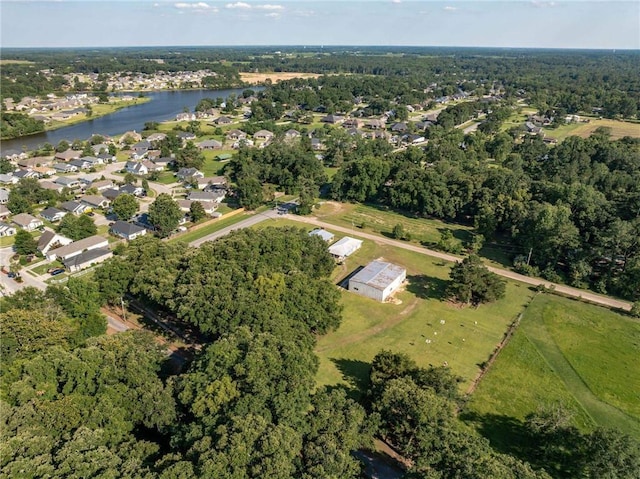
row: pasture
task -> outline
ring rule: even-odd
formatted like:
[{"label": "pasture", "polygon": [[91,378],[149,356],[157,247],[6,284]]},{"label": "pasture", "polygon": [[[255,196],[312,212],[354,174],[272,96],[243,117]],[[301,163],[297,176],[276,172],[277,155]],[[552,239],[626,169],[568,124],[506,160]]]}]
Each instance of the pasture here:
[{"label": "pasture", "polygon": [[586,432],[598,425],[614,427],[640,438],[640,370],[637,366],[637,360],[640,355],[640,322],[603,308],[556,296],[542,295],[536,297],[526,311],[515,335],[501,353],[471,398],[464,415],[496,444],[504,444],[517,439],[519,428],[526,415],[545,405],[560,404],[573,413],[573,424]]},{"label": "pasture", "polygon": [[618,139],[627,136],[638,138],[640,137],[640,123],[627,121],[607,119],[598,119],[590,118],[588,123],[572,123],[560,126],[554,129],[542,128],[546,136],[557,139],[559,141],[563,140],[569,136],[578,136],[584,138],[588,138],[598,127],[604,127],[610,129],[612,139]]}]

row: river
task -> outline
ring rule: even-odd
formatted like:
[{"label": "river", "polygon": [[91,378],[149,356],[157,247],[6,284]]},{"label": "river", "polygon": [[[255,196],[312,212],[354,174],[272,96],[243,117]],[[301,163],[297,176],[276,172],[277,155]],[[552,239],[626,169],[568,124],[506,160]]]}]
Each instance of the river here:
[{"label": "river", "polygon": [[[132,130],[142,131],[145,122],[171,120],[186,107],[192,112],[200,99],[221,97],[226,99],[230,94],[240,95],[244,89],[226,89],[224,90],[183,90],[148,92],[143,93],[152,100],[142,104],[124,108],[108,115],[58,129],[15,139],[0,141],[0,152],[2,156],[15,153],[19,153],[25,149],[34,150],[49,142],[54,146],[63,139],[71,142],[76,139],[87,140],[93,134],[113,136]],[[255,91],[260,91],[262,87],[251,87]]]}]

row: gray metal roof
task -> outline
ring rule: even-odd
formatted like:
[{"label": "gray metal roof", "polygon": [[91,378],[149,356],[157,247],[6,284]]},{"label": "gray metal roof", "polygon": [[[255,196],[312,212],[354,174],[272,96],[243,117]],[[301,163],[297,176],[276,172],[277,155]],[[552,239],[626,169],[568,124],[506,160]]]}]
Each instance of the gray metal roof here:
[{"label": "gray metal roof", "polygon": [[362,283],[379,290],[383,290],[401,275],[406,272],[405,268],[391,263],[375,260],[374,260],[353,276],[350,280],[351,281]]}]

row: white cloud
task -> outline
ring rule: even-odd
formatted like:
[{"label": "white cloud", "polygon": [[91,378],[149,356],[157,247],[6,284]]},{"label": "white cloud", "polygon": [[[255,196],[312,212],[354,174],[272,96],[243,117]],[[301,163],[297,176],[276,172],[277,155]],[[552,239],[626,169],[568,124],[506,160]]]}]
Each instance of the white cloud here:
[{"label": "white cloud", "polygon": [[443,9],[446,11],[455,11],[459,9],[457,7],[449,6],[445,6]]},{"label": "white cloud", "polygon": [[243,2],[238,1],[240,2],[226,4],[225,7],[228,9],[250,9],[252,8],[250,4]]},{"label": "white cloud", "polygon": [[274,12],[269,13],[265,14],[266,17],[274,18],[278,18],[280,17],[280,13]]},{"label": "white cloud", "polygon": [[179,2],[174,4],[175,8],[182,9],[206,10],[212,10],[216,11],[217,9],[215,7],[211,7],[211,6],[204,2],[190,3],[183,2]]},{"label": "white cloud", "polygon": [[262,5],[256,5],[255,7],[256,9],[269,10],[284,10],[284,7],[281,5],[266,4]]},{"label": "white cloud", "polygon": [[399,4],[402,3],[402,0],[391,0],[391,3],[395,4]]}]

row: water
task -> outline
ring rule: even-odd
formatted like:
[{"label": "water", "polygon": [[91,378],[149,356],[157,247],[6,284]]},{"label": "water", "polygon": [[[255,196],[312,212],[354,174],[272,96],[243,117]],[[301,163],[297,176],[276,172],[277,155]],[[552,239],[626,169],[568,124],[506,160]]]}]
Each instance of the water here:
[{"label": "water", "polygon": [[[71,142],[76,139],[87,140],[93,134],[113,136],[132,130],[141,131],[146,122],[172,120],[175,116],[183,111],[185,107],[192,111],[199,101],[204,98],[226,98],[231,94],[240,95],[244,89],[227,89],[223,90],[186,90],[151,92],[144,92],[151,100],[143,104],[127,107],[105,116],[62,128],[12,140],[4,140],[0,142],[0,155],[19,153],[24,150],[34,150],[48,143],[54,146],[63,139]],[[262,88],[252,87],[255,92]]]}]

